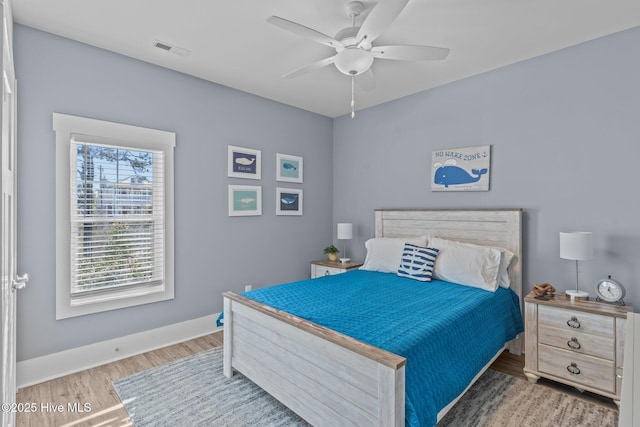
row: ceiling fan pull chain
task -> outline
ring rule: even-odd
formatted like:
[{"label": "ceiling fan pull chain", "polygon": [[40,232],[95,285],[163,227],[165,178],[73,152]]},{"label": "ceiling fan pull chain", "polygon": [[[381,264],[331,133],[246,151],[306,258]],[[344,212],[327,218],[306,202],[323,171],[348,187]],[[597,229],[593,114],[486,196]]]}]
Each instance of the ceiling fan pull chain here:
[{"label": "ceiling fan pull chain", "polygon": [[351,99],[351,117],[354,118],[355,116],[355,74],[352,74],[352,78]]}]

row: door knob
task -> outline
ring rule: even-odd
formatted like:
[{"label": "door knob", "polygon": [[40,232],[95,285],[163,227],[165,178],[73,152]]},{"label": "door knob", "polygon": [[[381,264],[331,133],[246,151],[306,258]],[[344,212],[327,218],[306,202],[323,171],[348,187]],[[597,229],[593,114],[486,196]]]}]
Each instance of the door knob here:
[{"label": "door knob", "polygon": [[27,272],[25,274],[21,276],[17,276],[15,280],[13,280],[12,289],[13,291],[23,289],[26,285],[29,280],[29,276]]}]

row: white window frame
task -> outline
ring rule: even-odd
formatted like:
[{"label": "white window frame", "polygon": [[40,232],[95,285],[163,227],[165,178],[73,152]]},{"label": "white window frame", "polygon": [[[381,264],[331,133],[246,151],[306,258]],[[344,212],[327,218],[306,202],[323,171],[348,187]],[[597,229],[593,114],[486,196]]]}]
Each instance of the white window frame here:
[{"label": "white window frame", "polygon": [[[53,113],[53,128],[56,135],[56,319],[61,319],[167,300],[174,299],[174,163],[175,133],[57,113]],[[164,225],[165,229],[164,242],[164,281],[154,287],[114,289],[86,297],[71,297],[71,263],[70,259],[71,243],[71,218],[70,214],[71,172],[75,173],[75,167],[70,156],[71,142],[73,134],[91,135],[97,139],[118,141],[119,145],[133,149],[163,151],[164,155]]]}]

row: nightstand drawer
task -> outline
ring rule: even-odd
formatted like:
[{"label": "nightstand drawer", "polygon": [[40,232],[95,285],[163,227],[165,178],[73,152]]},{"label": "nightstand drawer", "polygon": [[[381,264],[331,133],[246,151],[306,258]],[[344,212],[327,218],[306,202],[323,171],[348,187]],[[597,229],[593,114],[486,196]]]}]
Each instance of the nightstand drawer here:
[{"label": "nightstand drawer", "polygon": [[545,373],[577,383],[602,390],[611,393],[615,393],[615,387],[614,362],[612,361],[572,352],[541,344],[538,349],[539,353],[538,367],[540,372]]},{"label": "nightstand drawer", "polygon": [[342,269],[323,266],[318,265],[314,265],[314,272],[313,277],[319,277],[333,275],[342,273],[343,271]]},{"label": "nightstand drawer", "polygon": [[540,325],[546,325],[569,331],[576,331],[613,338],[615,333],[614,326],[614,317],[608,316],[553,307],[541,305],[539,307],[538,321]]},{"label": "nightstand drawer", "polygon": [[614,338],[585,333],[578,330],[571,331],[563,329],[548,326],[543,324],[539,326],[538,337],[540,344],[545,344],[576,353],[585,354],[615,361]]},{"label": "nightstand drawer", "polygon": [[311,264],[311,278],[316,278],[344,273],[358,268],[363,265],[362,263],[352,262],[348,262],[344,263],[326,260],[320,260],[318,261],[313,261]]}]

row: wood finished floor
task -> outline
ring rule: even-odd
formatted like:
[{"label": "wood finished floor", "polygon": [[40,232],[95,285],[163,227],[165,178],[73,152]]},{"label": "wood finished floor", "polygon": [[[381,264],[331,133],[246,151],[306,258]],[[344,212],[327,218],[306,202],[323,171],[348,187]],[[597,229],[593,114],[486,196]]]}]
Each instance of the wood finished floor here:
[{"label": "wood finished floor", "polygon": [[[47,403],[64,406],[64,412],[48,412],[39,410],[34,413],[17,413],[17,427],[85,427],[132,426],[131,422],[111,384],[114,380],[222,345],[222,331],[206,336],[156,350],[32,386],[19,390],[17,397],[18,403],[36,403],[38,408]],[[524,366],[524,356],[515,356],[505,351],[490,368],[526,380],[522,370]],[[617,409],[612,400],[589,393],[580,393],[576,389],[543,379],[537,383],[612,409]],[[75,402],[81,405],[87,403],[91,404],[91,411],[83,413],[67,411],[67,404]]]},{"label": "wood finished floor", "polygon": [[[57,405],[62,404],[66,410],[59,413],[40,411],[33,413],[17,413],[16,426],[31,427],[84,427],[131,426],[132,424],[116,393],[111,384],[114,380],[222,345],[222,333],[219,332],[121,360],[32,386],[19,390],[16,402],[27,403],[36,403],[38,407],[49,402]],[[75,413],[67,411],[67,402],[91,403],[91,412]]]}]

